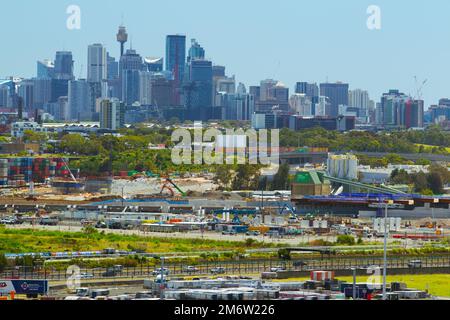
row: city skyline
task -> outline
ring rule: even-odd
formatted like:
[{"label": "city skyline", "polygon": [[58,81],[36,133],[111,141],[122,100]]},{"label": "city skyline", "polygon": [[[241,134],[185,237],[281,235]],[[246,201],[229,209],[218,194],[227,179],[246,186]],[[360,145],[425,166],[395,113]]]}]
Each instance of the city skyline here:
[{"label": "city skyline", "polygon": [[[445,75],[450,71],[446,63],[445,49],[450,45],[443,40],[448,33],[443,27],[446,23],[439,17],[450,4],[438,0],[443,10],[436,6],[432,9],[420,4],[391,4],[386,1],[378,1],[382,15],[382,30],[368,30],[366,24],[368,3],[364,1],[334,4],[329,1],[320,1],[326,8],[304,2],[282,1],[271,13],[276,18],[281,12],[290,18],[296,10],[298,17],[290,22],[277,18],[277,24],[273,24],[263,2],[253,9],[257,18],[245,27],[243,11],[249,9],[247,4],[241,4],[242,10],[234,10],[232,23],[225,24],[214,19],[215,11],[202,8],[197,12],[184,4],[149,4],[137,1],[140,9],[120,4],[108,8],[108,16],[102,17],[101,2],[93,4],[82,0],[75,3],[81,7],[81,30],[68,30],[65,26],[67,2],[52,6],[46,0],[38,4],[49,11],[45,21],[36,22],[34,3],[24,5],[24,1],[6,4],[4,12],[20,10],[26,23],[14,26],[15,37],[11,37],[10,46],[19,50],[12,49],[2,53],[9,62],[1,67],[1,77],[14,76],[29,78],[35,76],[36,61],[51,58],[56,50],[72,51],[75,62],[74,73],[76,77],[86,78],[87,66],[87,46],[96,43],[102,43],[113,57],[118,58],[120,49],[115,37],[122,18],[129,34],[127,49],[131,45],[141,56],[165,56],[165,38],[167,34],[185,34],[188,42],[192,38],[196,38],[206,51],[206,58],[212,60],[215,65],[226,65],[229,75],[236,75],[236,81],[245,83],[247,87],[258,84],[260,80],[273,78],[282,81],[292,90],[298,80],[319,83],[341,81],[350,84],[350,89],[360,88],[368,91],[371,98],[377,102],[382,93],[394,88],[414,96],[416,89],[414,75],[421,81],[429,79],[423,91],[426,109],[448,95],[445,86]],[[151,15],[152,19],[145,19],[142,13],[149,5],[158,12],[165,13],[163,20],[159,15]],[[430,43],[441,45],[432,60],[425,53],[431,47]],[[33,46],[33,50],[22,50],[24,34],[28,34],[28,43]],[[402,20],[414,20],[414,16],[418,18],[417,24],[409,24],[405,30]],[[392,43],[407,50],[386,50]],[[41,35],[47,33],[50,27],[54,36],[46,38]],[[292,29],[297,29],[300,38],[292,38]],[[10,18],[1,14],[2,21],[9,22]],[[227,8],[223,8],[225,18],[231,11]],[[321,24],[313,24],[314,18],[320,18]],[[300,26],[297,28],[289,28],[288,24]],[[31,36],[40,33],[40,38]],[[207,4],[203,0],[196,4]],[[313,15],[309,18],[305,11]],[[102,24],[95,21],[101,18]],[[167,13],[170,8],[174,14]],[[412,44],[410,49],[406,44]]]}]

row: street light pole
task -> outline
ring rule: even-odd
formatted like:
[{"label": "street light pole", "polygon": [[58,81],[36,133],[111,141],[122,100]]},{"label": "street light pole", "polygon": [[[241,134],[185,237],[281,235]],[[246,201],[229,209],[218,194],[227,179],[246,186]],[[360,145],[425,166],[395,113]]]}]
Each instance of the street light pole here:
[{"label": "street light pole", "polygon": [[164,257],[161,257],[161,274],[160,291],[160,299],[163,300],[164,300],[164,290],[165,286],[164,281]]},{"label": "street light pole", "polygon": [[386,292],[386,286],[387,266],[387,239],[388,235],[387,228],[388,208],[388,202],[386,202],[385,212],[384,227],[384,256],[383,263],[384,261],[383,272],[383,300],[386,300],[387,297]]},{"label": "street light pole", "polygon": [[355,267],[351,269],[353,272],[353,300],[356,300],[357,296],[356,291],[356,267]]}]

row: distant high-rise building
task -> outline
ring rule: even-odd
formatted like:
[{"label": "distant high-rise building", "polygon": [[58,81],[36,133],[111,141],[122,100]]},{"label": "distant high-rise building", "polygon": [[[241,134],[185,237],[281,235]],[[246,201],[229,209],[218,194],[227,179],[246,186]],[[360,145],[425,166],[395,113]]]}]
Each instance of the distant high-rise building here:
[{"label": "distant high-rise building", "polygon": [[73,71],[74,63],[72,55],[72,52],[66,51],[57,51],[56,54],[54,72],[54,78],[58,80],[65,80],[69,81],[74,79]]},{"label": "distant high-rise building", "polygon": [[88,64],[87,77],[87,81],[90,82],[100,83],[107,80],[107,63],[108,65],[106,48],[101,44],[94,44],[88,46]]},{"label": "distant high-rise building", "polygon": [[[44,105],[52,100],[52,79],[46,78],[43,78],[39,79],[32,79],[33,85],[33,109],[39,109],[43,107]],[[27,110],[30,112],[33,110]]]},{"label": "distant high-rise building", "polygon": [[163,71],[163,67],[164,59],[161,57],[148,57],[144,59],[145,67],[146,65],[146,70],[150,72],[158,73]]},{"label": "distant high-rise building", "polygon": [[71,120],[70,118],[68,102],[68,97],[59,97],[57,101],[53,103],[48,103],[45,107],[45,111],[52,115],[54,120],[61,121],[67,121]]},{"label": "distant high-rise building", "polygon": [[261,87],[259,86],[250,86],[249,89],[249,93],[254,96],[255,102],[256,103],[258,103],[260,100]]},{"label": "distant high-rise building", "polygon": [[190,72],[189,70],[190,77],[189,82],[185,86],[185,104],[188,109],[205,108],[211,108],[213,104],[213,97],[212,99],[213,89],[212,62],[205,60],[192,60],[190,64]]},{"label": "distant high-rise building", "polygon": [[121,98],[125,105],[129,106],[138,101],[139,101],[139,72],[143,70],[143,62],[142,57],[133,50],[129,49],[121,58],[120,62],[120,66],[121,88]]},{"label": "distant high-rise building", "polygon": [[23,110],[30,111],[33,109],[34,101],[34,81],[32,80],[25,80],[20,83],[20,84],[18,88],[18,96],[22,98],[22,104]]},{"label": "distant high-rise building", "polygon": [[297,93],[293,95],[292,95],[290,99],[290,105],[291,109],[295,111],[297,115],[309,117],[314,115],[313,105],[311,100],[306,94],[302,93]]},{"label": "distant high-rise building", "polygon": [[391,90],[387,93],[383,94],[380,105],[379,104],[378,118],[382,125],[387,128],[404,128],[408,129],[413,128],[422,128],[424,124],[424,100],[416,100],[402,93],[398,90]]},{"label": "distant high-rise building", "polygon": [[260,92],[259,101],[265,101],[269,100],[269,89],[276,86],[278,82],[278,81],[272,79],[269,79],[261,81],[260,86]]},{"label": "distant high-rise building", "polygon": [[37,78],[40,79],[47,79],[52,78],[54,77],[55,67],[54,61],[53,61],[49,59],[46,59],[41,61],[37,61]]},{"label": "distant high-rise building", "polygon": [[326,110],[326,116],[337,117],[339,112],[339,106],[341,105],[348,106],[349,100],[349,85],[345,83],[338,82],[336,83],[324,83],[320,84],[320,95],[325,96],[329,98],[330,108],[329,110]]},{"label": "distant high-rise building", "polygon": [[439,106],[446,106],[450,107],[450,99],[446,98],[442,98],[444,99],[440,99],[439,102]]},{"label": "distant high-rise building", "polygon": [[188,53],[187,61],[188,65],[192,60],[197,59],[202,59],[202,61],[205,57],[205,52],[204,48],[200,46],[200,44],[195,40],[197,39],[191,39],[191,46]]},{"label": "distant high-rise building", "polygon": [[389,93],[384,93],[381,99],[381,108],[379,112],[379,118],[380,124],[390,127],[398,126],[400,124],[401,112],[402,107],[409,98],[408,96],[398,90],[389,90]]},{"label": "distant high-rise building", "polygon": [[173,94],[174,86],[173,80],[169,80],[163,77],[157,77],[152,79],[151,88],[151,104],[159,108],[163,109],[164,107],[171,106],[175,105],[174,96]]},{"label": "distant high-rise building", "polygon": [[313,101],[313,98],[319,96],[319,88],[316,83],[301,82],[297,82],[296,85],[295,93],[298,94],[304,94]]},{"label": "distant high-rise building", "polygon": [[281,109],[283,109],[287,110],[288,108],[287,109],[289,102],[289,88],[286,87],[283,83],[279,82],[274,86],[269,88],[268,91],[268,96],[266,100],[271,100],[276,101],[277,104],[280,105]]},{"label": "distant high-rise building", "polygon": [[253,95],[247,94],[234,94],[222,93],[222,106],[224,110],[222,113],[223,115],[222,120],[232,120],[247,121],[251,120],[252,116],[254,112],[255,104]]},{"label": "distant high-rise building", "polygon": [[326,116],[326,111],[330,109],[330,105],[329,98],[324,96],[320,96],[318,97],[318,101],[315,105],[314,111],[313,112],[314,116],[318,117],[322,117]]},{"label": "distant high-rise building", "polygon": [[241,95],[246,94],[247,94],[247,90],[245,84],[241,83],[239,83],[237,89],[236,88],[236,93]]},{"label": "distant high-rise building", "polygon": [[225,77],[225,66],[220,66],[217,65],[213,66],[213,76],[214,78],[219,77]]},{"label": "distant high-rise building", "polygon": [[236,82],[234,76],[230,78],[228,77],[224,77],[216,78],[214,82],[215,91],[218,92],[225,92],[229,94],[234,94],[236,91]]},{"label": "distant high-rise building", "polygon": [[404,108],[404,113],[403,120],[401,124],[407,129],[414,128],[422,128],[424,125],[424,100],[415,100],[409,99],[411,100],[406,101]]},{"label": "distant high-rise building", "polygon": [[151,105],[152,103],[152,73],[148,71],[139,71],[139,101],[141,105]]},{"label": "distant high-rise building", "polygon": [[175,88],[177,88],[174,93],[175,95],[175,100],[179,105],[181,94],[180,89],[184,79],[186,58],[186,36],[182,35],[168,35],[166,39],[166,70],[172,72],[174,78]]},{"label": "distant high-rise building", "polygon": [[105,129],[116,130],[124,127],[125,123],[125,108],[124,104],[117,99],[105,99],[100,102],[100,127]]},{"label": "distant high-rise building", "polygon": [[108,52],[107,55],[107,79],[109,80],[113,80],[118,78],[119,74],[119,64],[114,57],[111,57]]},{"label": "distant high-rise building", "polygon": [[368,92],[364,90],[358,89],[354,89],[356,90],[350,90],[349,93],[349,101],[348,106],[353,107],[360,109],[363,109],[368,110],[369,108],[369,104],[370,100]]},{"label": "distant high-rise building", "polygon": [[80,79],[76,80],[69,81],[68,98],[68,117],[70,120],[81,121],[91,120],[93,111],[91,107],[90,96],[90,92],[89,83],[84,79]]}]

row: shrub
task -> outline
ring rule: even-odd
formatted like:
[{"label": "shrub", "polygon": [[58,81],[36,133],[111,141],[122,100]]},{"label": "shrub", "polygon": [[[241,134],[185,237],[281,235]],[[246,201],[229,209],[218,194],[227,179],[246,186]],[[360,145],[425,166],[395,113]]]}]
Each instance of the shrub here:
[{"label": "shrub", "polygon": [[350,246],[355,245],[355,238],[353,236],[349,235],[339,235],[337,238],[336,244],[341,245],[348,245]]}]

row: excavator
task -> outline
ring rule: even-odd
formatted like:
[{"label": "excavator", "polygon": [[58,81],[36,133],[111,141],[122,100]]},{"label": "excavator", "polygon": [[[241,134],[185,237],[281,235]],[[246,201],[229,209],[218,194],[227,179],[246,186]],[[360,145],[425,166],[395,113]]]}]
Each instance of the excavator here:
[{"label": "excavator", "polygon": [[169,192],[169,193],[171,197],[175,197],[175,193],[173,189],[174,188],[184,197],[186,197],[186,193],[177,186],[169,176],[170,175],[165,175],[167,176],[161,177],[165,179],[165,180],[161,189],[160,194],[162,195],[165,189],[166,190]]}]

